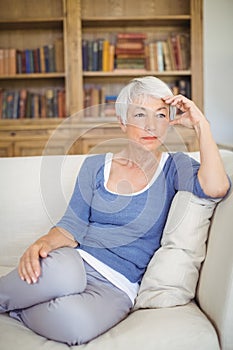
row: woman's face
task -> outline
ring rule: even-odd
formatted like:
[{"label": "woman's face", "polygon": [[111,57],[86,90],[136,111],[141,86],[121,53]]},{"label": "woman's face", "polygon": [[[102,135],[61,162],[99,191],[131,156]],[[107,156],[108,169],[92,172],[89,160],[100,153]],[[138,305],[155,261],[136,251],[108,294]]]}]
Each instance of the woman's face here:
[{"label": "woman's face", "polygon": [[166,132],[169,125],[169,106],[160,99],[148,96],[146,99],[138,99],[134,101],[134,103],[129,105],[128,110],[127,117],[127,121],[126,125],[122,125],[122,129],[127,135],[128,139],[133,141],[142,146],[146,149],[150,151],[156,150],[163,142],[166,136]]}]

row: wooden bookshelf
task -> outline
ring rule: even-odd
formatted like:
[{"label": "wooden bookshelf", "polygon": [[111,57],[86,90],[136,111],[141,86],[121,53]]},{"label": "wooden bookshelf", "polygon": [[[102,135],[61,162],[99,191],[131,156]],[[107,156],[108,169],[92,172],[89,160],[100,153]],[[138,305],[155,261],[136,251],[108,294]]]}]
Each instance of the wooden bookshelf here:
[{"label": "wooden bookshelf", "polygon": [[[84,106],[84,85],[91,85],[106,86],[108,90],[117,93],[117,88],[125,84],[134,77],[149,75],[157,76],[169,84],[184,78],[190,84],[191,96],[200,108],[203,109],[203,63],[202,52],[203,48],[202,33],[202,0],[163,0],[157,1],[147,0],[146,4],[140,0],[135,7],[135,0],[121,0],[114,1],[96,0],[42,0],[10,0],[7,5],[0,1],[0,49],[15,48],[19,50],[32,49],[47,45],[52,45],[57,38],[61,38],[63,42],[64,71],[56,72],[4,75],[0,75],[0,89],[15,90],[25,88],[39,91],[48,88],[56,89],[63,88],[66,92],[66,117],[81,112]],[[190,36],[190,47],[191,63],[189,69],[164,71],[139,69],[128,69],[108,71],[82,71],[82,40],[87,36],[101,37],[109,34],[114,35],[120,32],[141,32],[148,33],[156,39],[174,32],[187,32]],[[40,155],[53,130],[64,122],[63,118],[28,118],[19,120],[8,119],[0,121],[0,156]],[[77,153],[90,152],[94,144],[104,141],[106,137],[120,137],[116,125],[108,126],[108,118],[102,118],[94,135],[85,133],[71,149],[69,153]],[[197,147],[195,136],[192,130],[183,132],[185,140],[184,142],[188,149],[193,150]],[[74,126],[82,133],[84,125],[92,131],[94,120],[85,119]],[[57,153],[62,152],[59,147],[55,147],[52,152]],[[62,137],[69,137],[69,133],[65,132]],[[119,145],[117,140],[114,144],[118,150]]]},{"label": "wooden bookshelf", "polygon": [[75,19],[78,15],[79,11],[79,4],[73,0],[53,0],[49,1],[43,0],[39,1],[21,0],[11,0],[6,6],[4,2],[0,2],[0,49],[7,49],[13,48],[17,50],[36,49],[48,45],[54,45],[57,39],[62,40],[63,48],[59,58],[63,61],[63,71],[46,72],[42,73],[10,74],[4,74],[0,76],[0,88],[11,90],[25,88],[29,90],[37,91],[48,88],[61,88],[66,90],[66,117],[78,110],[77,97],[73,95],[70,91],[77,91],[80,86],[78,82],[77,65],[77,52],[72,48],[77,46],[76,33],[77,35],[77,28],[75,24]]}]

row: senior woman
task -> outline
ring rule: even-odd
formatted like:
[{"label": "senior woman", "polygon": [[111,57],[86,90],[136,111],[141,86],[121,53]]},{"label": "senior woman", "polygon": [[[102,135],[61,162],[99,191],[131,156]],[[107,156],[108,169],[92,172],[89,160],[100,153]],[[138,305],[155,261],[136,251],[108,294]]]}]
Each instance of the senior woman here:
[{"label": "senior woman", "polygon": [[[194,103],[182,95],[174,96],[166,84],[155,77],[144,77],[135,79],[122,89],[116,102],[116,112],[120,125],[128,140],[127,146],[119,153],[89,156],[85,160],[79,173],[71,200],[63,217],[49,232],[30,246],[21,257],[18,268],[0,279],[0,312],[8,312],[37,333],[51,339],[73,345],[87,342],[104,332],[127,316],[134,303],[142,277],[151,258],[160,245],[160,240],[172,200],[176,192],[180,190],[189,191],[200,197],[224,197],[230,186],[216,145],[211,134],[209,123]],[[165,139],[168,126],[178,124],[195,129],[199,141],[201,165],[183,153],[162,153],[159,148]],[[174,120],[176,106],[184,113]]]}]

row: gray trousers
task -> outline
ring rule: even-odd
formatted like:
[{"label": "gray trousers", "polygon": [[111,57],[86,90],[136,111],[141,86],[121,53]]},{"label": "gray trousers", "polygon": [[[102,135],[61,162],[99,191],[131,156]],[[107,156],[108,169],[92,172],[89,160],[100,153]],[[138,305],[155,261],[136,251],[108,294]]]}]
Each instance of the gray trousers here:
[{"label": "gray trousers", "polygon": [[50,253],[48,257],[41,260],[42,274],[37,283],[29,285],[25,282],[21,280],[16,269],[11,272],[7,275],[0,278],[0,312],[10,312],[10,316],[18,319],[35,332],[47,338],[72,345],[85,343],[96,337],[109,329],[126,317],[132,307],[132,303],[128,296],[122,291],[113,285],[89,265],[85,263],[77,251],[71,248],[61,248]]}]

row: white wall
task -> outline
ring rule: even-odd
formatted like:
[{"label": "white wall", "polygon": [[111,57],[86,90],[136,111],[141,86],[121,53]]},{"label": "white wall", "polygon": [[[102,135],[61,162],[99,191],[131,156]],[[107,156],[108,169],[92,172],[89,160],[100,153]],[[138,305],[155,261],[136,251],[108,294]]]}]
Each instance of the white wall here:
[{"label": "white wall", "polygon": [[203,20],[204,30],[204,108],[206,117],[210,121],[213,134],[217,143],[233,146],[233,0],[203,0],[204,6],[203,10],[204,14]]}]

